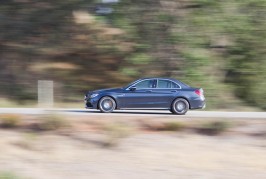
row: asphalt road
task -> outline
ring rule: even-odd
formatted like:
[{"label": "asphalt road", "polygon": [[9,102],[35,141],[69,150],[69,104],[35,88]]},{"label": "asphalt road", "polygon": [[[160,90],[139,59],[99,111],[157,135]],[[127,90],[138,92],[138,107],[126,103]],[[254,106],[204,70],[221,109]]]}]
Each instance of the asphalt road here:
[{"label": "asphalt road", "polygon": [[54,112],[66,115],[101,115],[122,116],[154,116],[181,117],[202,118],[237,118],[266,119],[266,112],[235,112],[213,111],[208,111],[198,110],[188,111],[187,114],[182,116],[176,115],[171,114],[169,111],[165,110],[116,110],[115,112],[111,113],[102,113],[96,110],[90,110],[79,108],[68,109],[56,108],[51,109],[35,108],[0,108],[0,114],[6,113],[23,114],[41,114],[49,112]]}]

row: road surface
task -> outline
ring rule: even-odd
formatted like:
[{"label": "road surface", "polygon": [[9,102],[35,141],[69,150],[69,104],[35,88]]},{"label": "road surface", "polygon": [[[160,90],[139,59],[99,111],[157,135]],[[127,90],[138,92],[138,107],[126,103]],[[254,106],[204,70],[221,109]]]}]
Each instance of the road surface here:
[{"label": "road surface", "polygon": [[179,117],[200,118],[247,118],[262,119],[266,119],[266,112],[234,112],[212,111],[204,111],[198,110],[188,111],[187,114],[182,116],[176,115],[171,114],[169,111],[165,110],[116,110],[115,112],[111,113],[102,113],[96,110],[90,110],[79,108],[69,109],[55,108],[51,109],[33,108],[0,108],[0,114],[6,113],[23,114],[41,114],[49,112],[55,112],[66,115],[101,115],[122,116],[146,116]]}]

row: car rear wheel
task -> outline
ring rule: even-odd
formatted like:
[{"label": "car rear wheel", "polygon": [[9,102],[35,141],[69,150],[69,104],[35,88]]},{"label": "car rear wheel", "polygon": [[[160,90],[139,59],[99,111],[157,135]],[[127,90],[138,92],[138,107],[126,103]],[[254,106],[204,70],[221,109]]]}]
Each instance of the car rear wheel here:
[{"label": "car rear wheel", "polygon": [[189,104],[188,101],[182,98],[177,98],[172,104],[171,109],[170,111],[175,114],[179,115],[183,115],[187,113],[185,112],[187,112],[189,108]]},{"label": "car rear wheel", "polygon": [[116,103],[114,99],[110,97],[107,96],[102,98],[101,99],[99,102],[99,108],[101,112],[108,113],[112,112],[116,107]]}]

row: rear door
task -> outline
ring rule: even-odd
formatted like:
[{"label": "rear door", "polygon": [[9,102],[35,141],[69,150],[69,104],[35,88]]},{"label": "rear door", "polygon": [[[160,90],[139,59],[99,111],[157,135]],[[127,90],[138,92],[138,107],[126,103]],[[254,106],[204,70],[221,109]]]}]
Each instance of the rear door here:
[{"label": "rear door", "polygon": [[156,88],[154,88],[153,93],[155,97],[156,101],[156,107],[161,108],[170,108],[172,102],[176,97],[179,92],[180,92],[181,88],[177,83],[167,79],[158,79],[156,84]]}]

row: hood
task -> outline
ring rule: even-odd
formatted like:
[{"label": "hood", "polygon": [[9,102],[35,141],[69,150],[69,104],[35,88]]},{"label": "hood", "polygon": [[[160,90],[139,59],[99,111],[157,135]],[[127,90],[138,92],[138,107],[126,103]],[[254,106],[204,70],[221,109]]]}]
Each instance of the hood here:
[{"label": "hood", "polygon": [[97,93],[110,92],[118,92],[122,91],[122,88],[111,88],[107,89],[101,89],[89,92],[92,93]]}]

